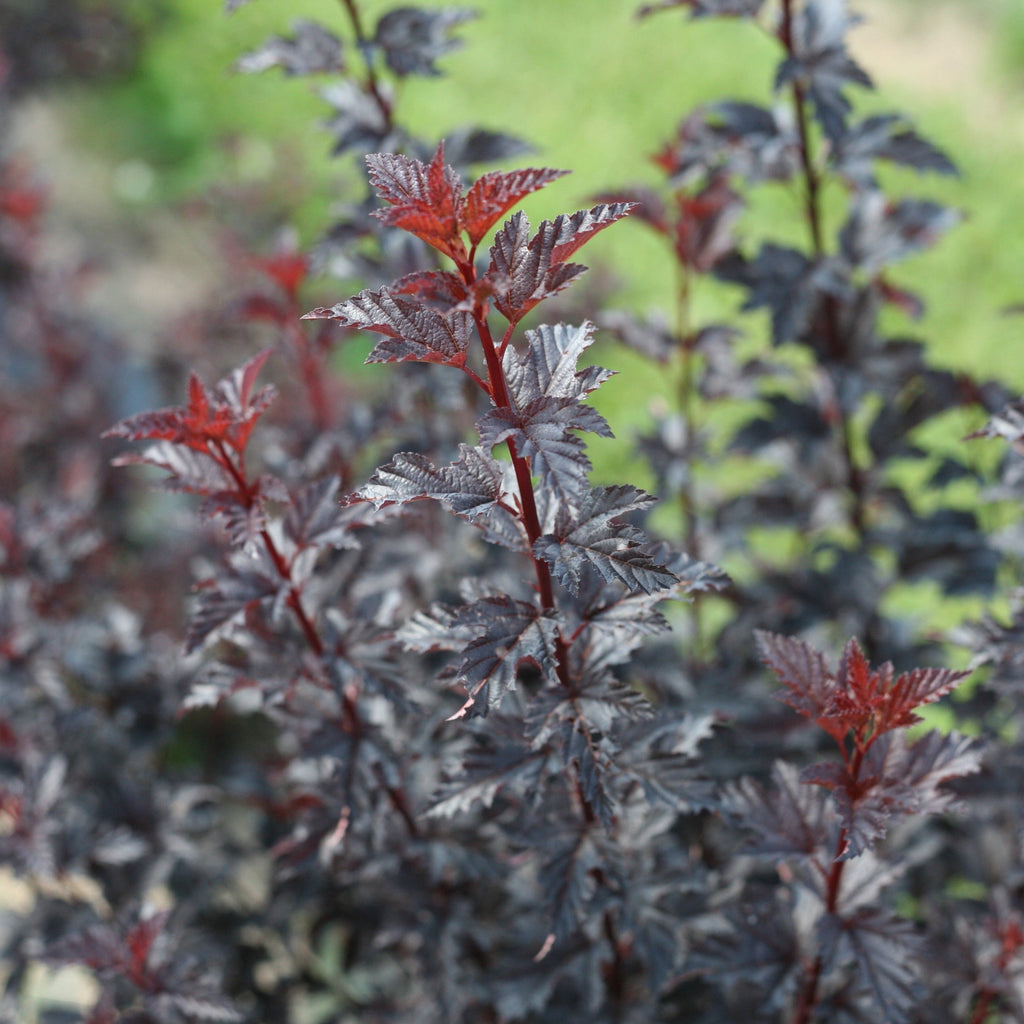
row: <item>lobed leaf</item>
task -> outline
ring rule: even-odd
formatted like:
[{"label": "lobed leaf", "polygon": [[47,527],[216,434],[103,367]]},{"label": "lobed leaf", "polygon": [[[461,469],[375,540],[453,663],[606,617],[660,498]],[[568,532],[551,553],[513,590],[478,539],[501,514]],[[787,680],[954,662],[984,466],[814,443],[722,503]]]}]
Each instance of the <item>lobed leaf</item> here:
[{"label": "lobed leaf", "polygon": [[535,665],[548,678],[554,678],[556,662],[554,651],[557,628],[556,621],[535,605],[505,596],[484,597],[454,614],[452,625],[457,631],[472,631],[474,637],[462,650],[462,659],[455,670],[453,678],[467,689],[468,699],[453,718],[462,717],[472,709],[483,712],[499,703],[507,690],[514,688],[518,667],[525,662]]},{"label": "lobed leaf", "polygon": [[486,173],[476,180],[466,195],[460,213],[460,221],[462,228],[469,236],[471,243],[476,246],[501,217],[528,195],[569,172],[560,170],[531,168],[507,172],[495,171]]},{"label": "lobed leaf", "polygon": [[408,300],[385,289],[378,291],[364,290],[352,298],[329,308],[318,308],[306,314],[304,318],[329,318],[339,321],[342,325],[384,334],[386,338],[379,342],[367,358],[367,363],[405,361],[429,362],[461,367],[465,364],[468,348],[473,336],[472,315],[455,309],[445,313],[419,302]]},{"label": "lobed leaf", "polygon": [[771,788],[767,789],[749,777],[726,785],[724,797],[726,808],[742,826],[756,833],[751,845],[754,852],[781,858],[795,855],[812,858],[834,848],[837,831],[837,817],[825,794],[807,785],[795,767],[785,762],[775,761],[771,771]]},{"label": "lobed leaf", "polygon": [[475,10],[462,8],[444,8],[437,10],[402,5],[387,12],[377,21],[373,43],[383,51],[387,67],[398,76],[418,75],[432,77],[441,74],[434,61],[461,46],[461,41],[450,37],[451,29],[479,16]]},{"label": "lobed leaf", "polygon": [[608,582],[621,582],[631,591],[641,590],[649,594],[671,589],[679,582],[676,575],[654,560],[639,530],[620,521],[622,516],[651,502],[650,496],[630,485],[595,489],[580,502],[577,510],[560,510],[553,530],[538,539],[534,545],[534,555],[547,561],[560,582],[575,594],[580,593],[585,569],[594,569]]},{"label": "lobed leaf", "polygon": [[242,56],[235,64],[236,70],[246,73],[257,73],[279,66],[286,75],[306,75],[337,72],[344,69],[341,40],[318,23],[301,19],[293,23],[293,37],[272,37],[263,46]]}]

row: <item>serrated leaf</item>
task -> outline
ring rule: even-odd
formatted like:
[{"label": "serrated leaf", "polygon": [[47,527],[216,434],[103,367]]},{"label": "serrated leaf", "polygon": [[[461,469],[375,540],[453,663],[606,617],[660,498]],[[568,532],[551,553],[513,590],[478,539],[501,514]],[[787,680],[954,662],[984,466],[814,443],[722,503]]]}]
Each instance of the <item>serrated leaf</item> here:
[{"label": "serrated leaf", "polygon": [[789,43],[790,54],[779,67],[775,83],[777,89],[796,80],[805,86],[816,117],[828,139],[834,142],[842,138],[846,129],[846,117],[851,108],[843,90],[852,83],[871,89],[873,81],[849,54],[845,42],[848,31],[856,20],[848,13],[846,0],[810,0],[793,13]]},{"label": "serrated leaf", "polygon": [[725,785],[725,806],[739,824],[755,833],[752,845],[754,852],[781,858],[791,856],[812,857],[834,849],[837,832],[837,817],[825,793],[807,784],[795,767],[785,762],[775,761],[771,771],[771,789],[764,788],[755,779],[747,778]]},{"label": "serrated leaf", "polygon": [[272,37],[263,46],[242,56],[235,64],[236,70],[246,73],[257,73],[279,66],[286,75],[307,75],[340,71],[344,68],[341,40],[317,23],[301,19],[293,22],[293,37]]},{"label": "serrated leaf", "polygon": [[515,686],[517,668],[524,662],[533,663],[546,677],[553,678],[556,670],[554,653],[557,623],[535,605],[505,596],[491,596],[461,609],[454,616],[453,625],[457,630],[474,632],[474,638],[462,650],[462,658],[453,677],[465,687],[469,698],[455,717],[463,717],[471,708],[481,711],[496,706],[507,691]]},{"label": "serrated leaf", "polygon": [[607,423],[597,410],[574,399],[540,398],[520,408],[500,408],[493,410],[476,423],[482,444],[490,448],[504,441],[514,442],[518,455],[530,458],[532,471],[541,477],[543,488],[553,492],[563,504],[572,507],[577,504],[580,493],[585,493],[592,464],[584,453],[585,443],[571,431],[579,430],[612,436]]},{"label": "serrated leaf", "polygon": [[593,568],[608,582],[621,582],[631,591],[641,590],[648,593],[671,589],[678,583],[677,577],[653,558],[646,547],[642,532],[620,521],[622,516],[651,502],[650,496],[631,486],[596,488],[580,503],[578,510],[561,510],[553,530],[534,543],[534,554],[548,563],[562,584],[577,594],[581,591],[583,570]]},{"label": "serrated leaf", "polygon": [[242,453],[257,420],[276,397],[276,390],[269,385],[254,393],[255,379],[274,349],[266,349],[221,380],[211,392],[193,372],[188,381],[189,403],[187,407],[176,407],[146,412],[125,418],[104,432],[103,437],[117,437],[132,440],[164,440],[204,453],[208,453],[213,445],[224,444]]},{"label": "serrated leaf", "polygon": [[613,375],[612,371],[593,366],[578,371],[577,364],[582,354],[593,342],[594,325],[587,321],[577,327],[564,324],[546,325],[525,332],[527,347],[521,350],[511,347],[506,350],[502,360],[507,387],[517,407],[522,408],[542,397],[583,399]]},{"label": "serrated leaf", "polygon": [[417,75],[434,77],[441,74],[434,61],[461,46],[461,41],[450,37],[451,29],[478,16],[478,11],[462,8],[444,8],[437,10],[407,6],[402,6],[388,11],[378,20],[372,42],[384,52],[386,62],[391,71],[400,76]]},{"label": "serrated leaf", "polygon": [[858,193],[849,217],[840,234],[841,251],[851,265],[870,275],[876,275],[885,267],[931,246],[939,236],[957,223],[959,216],[956,211],[930,200],[908,199],[892,202],[879,190],[869,189]]},{"label": "serrated leaf", "polygon": [[444,783],[434,798],[427,813],[432,816],[449,817],[466,811],[477,805],[489,808],[500,793],[510,791],[513,797],[518,793],[535,793],[538,789],[548,755],[543,751],[534,749],[523,740],[521,723],[515,718],[494,714],[488,718],[489,728],[481,743],[466,755],[456,773]]},{"label": "serrated leaf", "polygon": [[463,183],[456,171],[445,164],[443,142],[428,165],[399,153],[383,153],[369,154],[366,159],[371,184],[380,198],[389,203],[389,207],[373,211],[373,215],[387,225],[399,228],[417,236],[458,263],[466,261],[467,253],[460,237],[459,212],[462,201]]},{"label": "serrated leaf", "polygon": [[[400,144],[400,137],[377,101],[356,82],[348,78],[343,78],[319,90],[320,96],[334,111],[325,126],[334,138],[333,154],[337,155],[353,150],[364,153],[375,150],[389,150]],[[385,100],[389,95],[384,88]]]},{"label": "serrated leaf", "polygon": [[839,738],[845,735],[847,727],[844,723],[831,721],[831,712],[836,686],[835,676],[830,670],[823,655],[804,641],[758,630],[755,634],[758,651],[762,661],[773,670],[786,689],[777,696],[799,713],[820,722],[829,734]]},{"label": "serrated leaf", "polygon": [[852,182],[861,186],[875,186],[874,161],[884,160],[922,172],[928,171],[946,175],[957,175],[956,167],[946,154],[916,132],[905,118],[898,114],[870,116],[850,127],[835,147],[833,161],[838,172]]},{"label": "serrated leaf", "polygon": [[974,773],[980,769],[980,752],[975,743],[966,737],[933,731],[911,744],[903,731],[882,734],[870,746],[860,771],[854,776],[849,769],[837,762],[811,766],[802,773],[803,780],[832,791],[847,838],[843,858],[856,857],[872,847],[887,833],[891,818],[915,814],[943,813],[955,805],[955,794],[940,787],[947,781]]},{"label": "serrated leaf", "polygon": [[575,835],[542,864],[539,875],[545,898],[545,904],[552,918],[552,932],[556,942],[562,942],[575,933],[584,919],[587,904],[592,900],[596,890],[595,873],[600,864],[599,853],[590,835],[584,830]]},{"label": "serrated leaf", "polygon": [[363,525],[362,519],[357,510],[346,508],[339,501],[338,494],[340,482],[338,476],[328,476],[308,484],[301,489],[289,506],[284,518],[283,527],[285,535],[297,548],[316,547],[354,548],[359,546],[359,542],[352,534],[353,527]]},{"label": "serrated leaf", "polygon": [[586,269],[582,266],[564,263],[571,255],[595,234],[628,214],[633,207],[629,203],[600,204],[588,210],[542,222],[535,235],[529,236],[530,223],[523,212],[516,213],[496,235],[490,251],[491,261],[487,274],[493,288],[495,306],[511,324],[517,324],[537,303],[559,292]]},{"label": "serrated leaf", "polygon": [[246,564],[230,563],[228,568],[215,578],[199,585],[199,596],[190,621],[185,643],[186,654],[195,651],[214,635],[220,632],[249,608],[278,596],[282,580],[270,574],[261,566],[251,566],[247,559]]},{"label": "serrated leaf", "polygon": [[510,172],[488,172],[476,180],[467,193],[460,214],[460,222],[475,247],[501,217],[527,196],[568,173],[562,170],[529,168]]},{"label": "serrated leaf", "polygon": [[921,943],[911,923],[878,908],[864,908],[851,915],[825,915],[819,923],[818,934],[826,967],[839,966],[851,960],[857,965],[857,986],[869,992],[883,1020],[897,1024],[908,1019],[910,1010],[918,1001],[918,973],[914,961],[921,951]]},{"label": "serrated leaf", "polygon": [[426,499],[436,500],[460,516],[471,520],[489,511],[502,497],[503,469],[486,449],[464,445],[460,446],[460,457],[456,462],[439,468],[423,455],[416,453],[400,453],[388,464],[376,470],[365,485],[355,492],[354,499],[372,502],[377,510],[387,505]]},{"label": "serrated leaf", "polygon": [[582,796],[590,810],[610,833],[615,825],[615,805],[608,783],[614,776],[614,769],[598,738],[591,730],[590,724],[581,718],[566,724],[567,738],[563,750],[563,756],[566,764],[575,766]]},{"label": "serrated leaf", "polygon": [[327,318],[337,320],[343,325],[376,332],[385,335],[367,358],[366,362],[421,361],[463,367],[474,330],[471,314],[454,309],[443,313],[420,302],[408,300],[385,289],[380,291],[364,290],[352,298],[329,308],[319,308],[306,314],[304,318]]}]

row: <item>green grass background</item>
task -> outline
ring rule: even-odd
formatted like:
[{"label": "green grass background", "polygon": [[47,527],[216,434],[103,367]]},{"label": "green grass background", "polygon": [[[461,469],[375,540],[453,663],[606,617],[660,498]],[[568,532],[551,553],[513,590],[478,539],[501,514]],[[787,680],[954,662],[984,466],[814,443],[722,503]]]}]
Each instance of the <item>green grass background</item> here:
[{"label": "green grass background", "polygon": [[[539,151],[529,160],[574,172],[527,201],[533,219],[584,206],[594,192],[630,183],[659,181],[648,159],[695,104],[729,97],[767,102],[778,51],[757,28],[733,21],[689,21],[680,11],[636,21],[634,0],[475,0],[481,17],[458,30],[466,45],[443,60],[444,78],[408,80],[397,103],[401,118],[418,135],[435,138],[468,123],[514,132],[530,141]],[[339,0],[252,0],[230,16],[213,0],[162,0],[162,14],[131,79],[70,100],[80,142],[124,160],[142,161],[154,170],[153,202],[181,198],[223,179],[258,181],[311,241],[328,221],[330,205],[345,195],[354,170],[351,158],[330,159],[326,135],[317,127],[328,112],[311,79],[287,78],[275,71],[252,77],[229,70],[238,56],[301,17],[314,18],[346,35],[349,27]],[[872,52],[857,53],[876,77],[877,92],[854,91],[859,111],[904,111],[960,165],[962,177],[946,180],[894,170],[885,180],[891,193],[930,195],[964,210],[965,219],[939,246],[895,269],[892,279],[921,292],[929,307],[924,321],[913,325],[896,312],[886,316],[889,330],[928,338],[939,362],[997,376],[1024,389],[1024,319],[1002,316],[1003,307],[1024,298],[1024,7],[1016,0],[890,0],[881,7],[908,55],[928,38],[929,22],[949,5],[961,8],[981,34],[983,53],[969,80],[935,94],[934,82],[889,84],[872,62]],[[673,270],[659,243],[640,225],[624,223],[599,236],[587,249],[587,262],[614,272],[594,276],[600,305],[669,309]],[[600,403],[621,436],[643,421],[646,404],[664,390],[662,372],[617,348],[609,358],[622,373],[605,387]],[[798,193],[770,185],[758,191],[746,227],[755,235],[800,237]],[[696,319],[734,315],[735,294],[702,287],[697,296]],[[629,463],[623,446],[599,446],[599,469],[614,474]],[[368,24],[395,3],[364,0]],[[274,153],[306,168],[300,179],[283,173]],[[754,318],[750,329],[763,332],[765,321]],[[838,229],[841,204],[830,228]]]}]

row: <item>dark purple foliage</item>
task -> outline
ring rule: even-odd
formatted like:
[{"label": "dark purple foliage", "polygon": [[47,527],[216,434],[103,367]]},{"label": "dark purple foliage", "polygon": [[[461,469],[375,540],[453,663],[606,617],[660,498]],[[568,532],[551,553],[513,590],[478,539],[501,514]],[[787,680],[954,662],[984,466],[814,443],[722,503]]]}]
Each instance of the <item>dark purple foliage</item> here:
[{"label": "dark purple foliage", "polygon": [[[937,241],[959,218],[928,198],[885,196],[881,164],[951,175],[954,165],[900,114],[856,115],[851,90],[872,85],[846,49],[852,14],[841,0],[669,0],[640,10],[745,20],[769,33],[780,58],[771,97],[703,105],[654,158],[666,185],[605,190],[581,210],[531,224],[518,205],[564,173],[542,167],[475,173],[473,165],[523,153],[516,138],[480,128],[457,129],[440,145],[414,137],[395,115],[401,79],[434,77],[471,11],[406,6],[380,12],[371,27],[357,0],[342,0],[337,26],[303,22],[239,60],[238,69],[321,77],[335,151],[365,155],[369,189],[307,254],[292,244],[237,260],[241,286],[211,323],[209,356],[171,340],[159,368],[142,366],[80,314],[39,261],[47,198],[30,173],[0,152],[0,471],[13,485],[0,502],[0,857],[25,897],[0,920],[5,974],[0,1016],[18,1015],[33,965],[82,967],[99,986],[93,1005],[41,1006],[40,1022],[195,1024],[208,1021],[594,1022],[983,1024],[1024,1018],[1024,852],[1021,847],[1024,614],[1019,596],[948,638],[907,614],[906,588],[925,581],[945,614],[962,595],[988,595],[1022,566],[1019,528],[1009,526],[1024,486],[1024,409],[999,386],[931,365],[925,344],[881,332],[885,304],[918,317],[923,303],[888,278],[890,266]],[[587,268],[574,260],[587,241],[622,219],[658,233],[678,271],[673,317],[594,309],[575,318],[552,315]],[[655,362],[674,396],[638,441],[654,494],[627,482],[594,484],[586,439],[613,433],[597,407],[612,335]],[[784,184],[802,198],[804,242],[741,235],[750,191]],[[949,411],[989,419],[973,436],[1005,447],[997,485],[959,437],[935,441]],[[709,278],[738,293],[743,323],[694,323],[692,297]],[[337,351],[370,333],[368,364],[388,364],[383,388],[354,385],[338,370]],[[347,282],[340,302],[314,281],[326,269]],[[822,197],[826,188],[849,198],[840,223]],[[977,673],[942,667],[964,645]],[[146,466],[164,495],[115,466]],[[140,446],[113,457],[99,434]]]}]

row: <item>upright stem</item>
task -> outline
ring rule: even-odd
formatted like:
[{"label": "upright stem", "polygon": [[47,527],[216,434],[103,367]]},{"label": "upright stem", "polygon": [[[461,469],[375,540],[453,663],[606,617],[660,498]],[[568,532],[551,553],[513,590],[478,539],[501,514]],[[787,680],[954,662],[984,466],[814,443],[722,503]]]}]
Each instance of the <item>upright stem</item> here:
[{"label": "upright stem", "polygon": [[357,45],[363,57],[367,72],[365,82],[365,86],[380,111],[386,126],[390,127],[393,123],[393,110],[389,101],[383,96],[370,50],[371,42],[364,30],[357,0],[340,0],[348,14]]},{"label": "upright stem", "polygon": [[[319,660],[328,652],[315,624],[303,607],[300,590],[292,580],[292,568],[278,548],[269,532],[262,528],[260,537],[270,558],[282,580],[286,581],[289,588],[286,602],[296,619],[309,647]],[[237,465],[222,441],[214,444],[217,454],[217,461],[229,472],[249,508],[255,501],[254,490],[247,477],[241,455]],[[388,783],[383,782],[389,801],[402,820],[410,835],[416,838],[420,833],[404,790]],[[358,704],[353,694],[347,691],[342,696],[343,722],[358,743],[364,732],[364,728]]]},{"label": "upright stem", "polygon": [[[797,78],[792,83],[792,96],[799,141],[800,159],[804,182],[804,205],[814,260],[819,262],[825,255],[821,201],[821,175],[815,163],[811,146],[808,102],[804,84]],[[851,523],[858,535],[862,535],[865,527],[865,506],[864,481],[854,459],[850,424],[840,405],[837,374],[826,367],[824,371],[828,377],[835,402],[839,442],[843,455],[848,489],[852,498]],[[831,358],[838,364],[845,356],[845,347],[840,326],[838,304],[833,296],[823,296],[826,340]],[[782,20],[779,37],[790,58],[796,56],[794,37],[794,0],[782,0]]]},{"label": "upright stem", "polygon": [[[677,390],[677,399],[685,436],[687,465],[680,492],[684,550],[691,559],[700,560],[700,543],[695,492],[692,476],[693,463],[692,441],[695,435],[693,352],[690,304],[690,279],[688,269],[681,261],[677,261],[676,335],[681,366]],[[703,635],[699,595],[688,604],[694,650],[703,651]]]},{"label": "upright stem", "polygon": [[[848,830],[844,827],[840,829],[834,853],[825,881],[825,912],[831,915],[837,911],[843,873],[847,861],[842,859],[848,844]],[[825,961],[820,951],[809,970],[794,1013],[792,1024],[810,1024],[818,999],[818,992]],[[858,781],[867,747],[858,746],[849,764],[849,770],[854,780]]]}]

